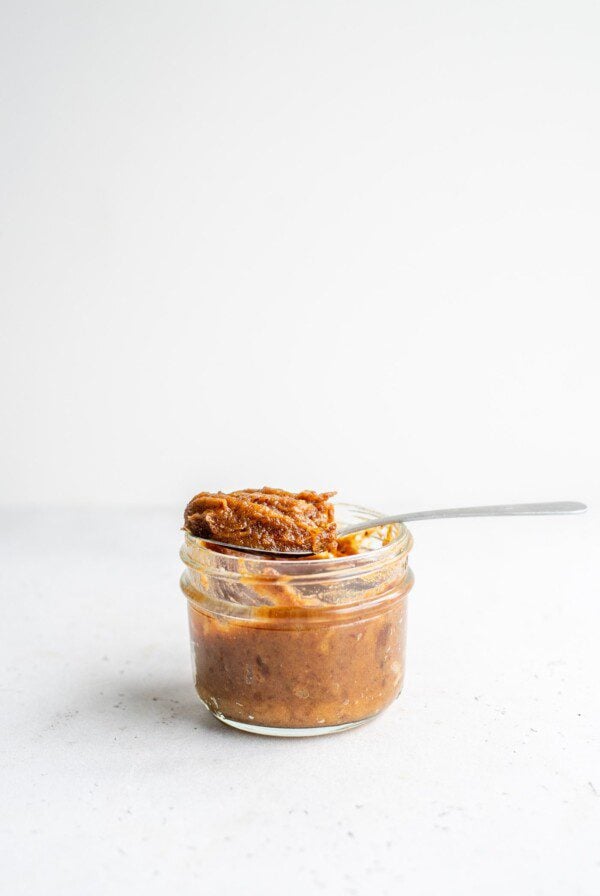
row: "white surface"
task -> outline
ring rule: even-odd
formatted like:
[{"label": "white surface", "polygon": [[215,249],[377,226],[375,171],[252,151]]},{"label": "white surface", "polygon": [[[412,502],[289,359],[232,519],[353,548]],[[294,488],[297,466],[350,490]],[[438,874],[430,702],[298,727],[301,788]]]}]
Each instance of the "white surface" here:
[{"label": "white surface", "polygon": [[196,699],[191,680],[184,599],[178,592],[178,511],[48,511],[31,521],[23,511],[2,512],[0,587],[4,600],[2,627],[2,863],[5,891],[13,896],[65,894],[188,894],[373,893],[595,896],[600,891],[600,709],[598,697],[598,521],[593,517],[441,522],[413,525],[415,585],[410,606],[408,671],[405,690],[398,703],[369,726],[330,737],[292,741],[247,736],[215,722]]},{"label": "white surface", "polygon": [[[362,0],[218,0],[106,0],[99,4],[62,0],[3,0],[0,25],[0,399],[5,425],[0,444],[0,501],[184,503],[194,490],[262,486],[339,488],[345,497],[388,508],[586,496],[599,454],[596,407],[598,388],[598,233],[600,133],[600,5],[592,0]],[[383,446],[372,464],[374,433]],[[305,363],[305,340],[316,340]]]}]

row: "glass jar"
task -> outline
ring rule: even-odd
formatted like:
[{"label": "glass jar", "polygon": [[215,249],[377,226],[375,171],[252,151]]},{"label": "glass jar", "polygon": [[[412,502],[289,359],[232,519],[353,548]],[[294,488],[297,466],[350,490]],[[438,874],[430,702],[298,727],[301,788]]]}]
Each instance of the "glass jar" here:
[{"label": "glass jar", "polygon": [[[193,669],[197,693],[206,707],[223,722],[246,731],[278,736],[304,736],[329,733],[360,725],[378,714],[400,694],[404,678],[407,596],[414,582],[407,562],[413,537],[403,524],[371,531],[357,554],[311,559],[282,559],[212,547],[186,532],[181,557],[186,566],[180,584],[188,600]],[[336,518],[340,526],[372,518],[377,513],[352,505],[337,505]]]}]

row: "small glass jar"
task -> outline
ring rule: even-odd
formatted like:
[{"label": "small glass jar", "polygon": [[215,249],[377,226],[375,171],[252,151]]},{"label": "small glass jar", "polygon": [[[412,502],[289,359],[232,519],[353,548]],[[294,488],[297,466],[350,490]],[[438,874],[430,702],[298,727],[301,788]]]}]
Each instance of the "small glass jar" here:
[{"label": "small glass jar", "polygon": [[[262,555],[212,548],[186,531],[181,556],[186,568],[180,582],[188,601],[193,668],[197,693],[206,707],[219,719],[234,727],[260,734],[287,736],[308,736],[344,730],[364,723],[386,708],[400,693],[404,679],[407,597],[414,580],[407,563],[413,537],[402,524],[383,530],[373,530],[357,554],[313,559],[276,559]],[[336,518],[340,526],[373,518],[377,513],[352,505],[337,505]]]}]

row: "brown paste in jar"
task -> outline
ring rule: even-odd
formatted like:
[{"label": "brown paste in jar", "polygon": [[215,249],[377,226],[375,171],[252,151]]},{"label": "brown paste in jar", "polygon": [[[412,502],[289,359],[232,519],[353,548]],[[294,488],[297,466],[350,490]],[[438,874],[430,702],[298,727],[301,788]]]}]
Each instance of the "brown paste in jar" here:
[{"label": "brown paste in jar", "polygon": [[255,619],[224,619],[204,613],[192,602],[189,608],[196,690],[204,704],[216,714],[242,723],[277,728],[308,728],[339,725],[368,719],[389,705],[400,693],[404,676],[406,625],[406,601],[401,597],[376,615],[353,619],[345,624],[323,621],[313,625],[281,615],[269,625],[257,614]]}]

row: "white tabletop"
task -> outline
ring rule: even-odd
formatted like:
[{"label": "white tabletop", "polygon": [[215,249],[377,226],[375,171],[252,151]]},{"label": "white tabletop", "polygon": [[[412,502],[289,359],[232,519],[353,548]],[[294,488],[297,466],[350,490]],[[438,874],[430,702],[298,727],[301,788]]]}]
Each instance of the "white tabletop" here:
[{"label": "white tabletop", "polygon": [[178,589],[180,521],[176,510],[45,510],[31,519],[24,511],[2,511],[0,586],[3,599],[1,827],[5,889],[11,896],[44,894],[169,893],[265,894],[326,892],[345,894],[591,894],[600,893],[599,584],[596,559],[600,533],[595,517],[427,522],[413,525],[415,586],[410,599],[407,676],[403,695],[380,719],[353,731],[327,737],[295,740],[262,738],[231,730],[212,718],[197,700],[191,681],[185,602]]}]

